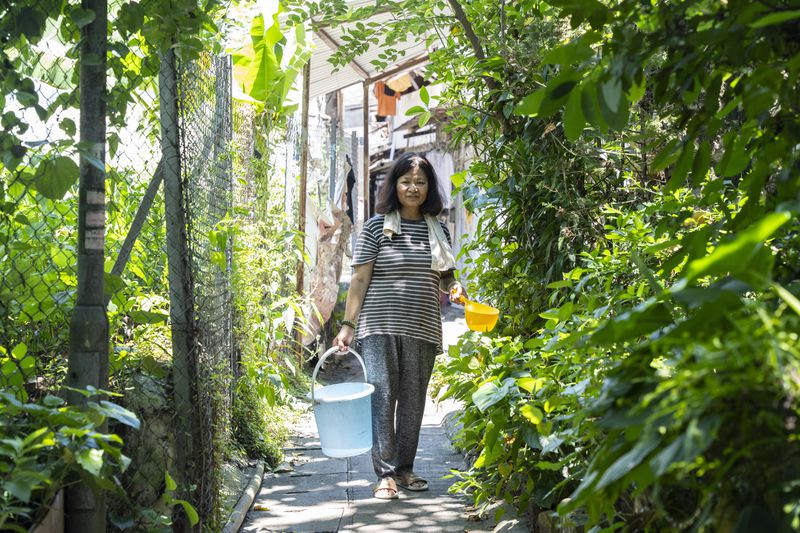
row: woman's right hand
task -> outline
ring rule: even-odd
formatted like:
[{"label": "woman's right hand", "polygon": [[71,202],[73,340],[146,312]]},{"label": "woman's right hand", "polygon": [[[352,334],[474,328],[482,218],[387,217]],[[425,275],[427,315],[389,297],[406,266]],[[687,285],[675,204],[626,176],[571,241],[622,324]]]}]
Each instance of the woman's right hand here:
[{"label": "woman's right hand", "polygon": [[349,349],[354,337],[354,329],[347,325],[343,325],[339,333],[334,339],[332,344],[339,350],[339,353],[346,353]]}]

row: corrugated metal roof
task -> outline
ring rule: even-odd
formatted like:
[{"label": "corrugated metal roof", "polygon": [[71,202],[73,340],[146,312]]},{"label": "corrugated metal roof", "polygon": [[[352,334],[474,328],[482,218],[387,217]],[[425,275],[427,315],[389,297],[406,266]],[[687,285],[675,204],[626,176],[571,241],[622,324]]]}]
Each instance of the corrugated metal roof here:
[{"label": "corrugated metal roof", "polygon": [[[379,45],[371,45],[367,51],[354,59],[358,66],[350,64],[339,68],[335,73],[335,68],[328,60],[334,53],[333,47],[344,45],[341,37],[344,31],[353,26],[349,24],[338,27],[329,26],[321,29],[326,35],[321,36],[319,31],[315,33],[313,39],[315,47],[311,60],[310,98],[313,98],[365,81],[365,74],[371,79],[377,78],[382,74],[413,59],[423,57],[428,53],[424,41],[401,43],[392,48],[405,52],[393,62],[379,71],[371,61],[377,60],[384,48]],[[387,12],[377,14],[370,18],[368,22],[384,22],[390,20],[393,15]],[[354,8],[373,4],[375,0],[356,0],[347,3]]]}]

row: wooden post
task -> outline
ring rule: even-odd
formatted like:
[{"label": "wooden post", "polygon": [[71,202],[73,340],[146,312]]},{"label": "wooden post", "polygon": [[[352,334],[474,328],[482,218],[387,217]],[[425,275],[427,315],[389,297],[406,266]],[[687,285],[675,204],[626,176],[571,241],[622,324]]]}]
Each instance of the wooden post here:
[{"label": "wooden post", "polygon": [[[77,272],[77,300],[70,322],[70,348],[66,384],[71,387],[84,389],[90,385],[98,389],[107,389],[108,369],[109,325],[105,307],[104,284],[105,182],[106,102],[107,0],[84,0],[83,7],[93,12],[94,20],[82,28],[80,72],[80,140],[90,154],[90,159],[82,154],[80,160]],[[65,491],[66,531],[74,532],[101,533],[106,531],[106,500],[105,491],[87,482],[69,483]],[[66,397],[71,404],[78,405],[86,401],[82,394],[67,390]],[[107,429],[104,423],[100,431]]]},{"label": "wooden post", "polygon": [[353,214],[353,230],[351,234],[351,253],[355,254],[357,239],[357,231],[359,218],[358,207],[358,182],[357,178],[358,174],[358,145],[356,132],[354,130],[351,134],[351,161],[354,174],[356,176],[356,180],[351,198],[354,205]]},{"label": "wooden post", "polygon": [[[193,359],[193,300],[184,206],[184,198],[179,147],[179,129],[177,75],[176,59],[172,48],[161,56],[159,82],[162,164],[164,187],[171,331],[173,360],[172,374],[175,411],[176,466],[181,498],[187,499],[189,489],[193,477],[191,460],[194,447],[194,377],[197,369]],[[173,531],[188,531],[190,527],[182,511],[178,511]]]},{"label": "wooden post", "polygon": [[364,200],[364,222],[370,218],[370,208],[369,204],[370,198],[369,179],[369,168],[370,164],[369,149],[369,89],[370,85],[368,81],[364,81],[363,86],[363,188],[362,192]]},{"label": "wooden post", "polygon": [[329,147],[330,151],[329,155],[330,159],[329,180],[329,197],[331,201],[336,202],[340,201],[335,197],[337,174],[337,154],[338,148],[337,144],[338,136],[339,106],[340,96],[340,91],[336,91],[332,95],[331,99],[328,103],[327,110],[331,119],[330,128]]},{"label": "wooden post", "polygon": [[[298,230],[302,236],[303,246],[305,250],[306,216],[308,157],[308,130],[310,95],[310,60],[304,65],[303,76],[302,109],[301,122],[301,146],[300,169],[299,204],[298,213]],[[304,261],[301,257],[297,264],[296,283],[296,293],[302,297],[304,293]],[[300,316],[295,321],[295,329],[296,351],[301,367],[303,362],[302,351],[302,330],[300,326]]]}]

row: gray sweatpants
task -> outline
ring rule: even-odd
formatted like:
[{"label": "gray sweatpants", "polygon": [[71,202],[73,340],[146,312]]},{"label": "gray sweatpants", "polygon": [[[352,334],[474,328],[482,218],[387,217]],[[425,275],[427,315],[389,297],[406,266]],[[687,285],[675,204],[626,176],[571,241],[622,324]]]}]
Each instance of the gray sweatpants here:
[{"label": "gray sweatpants", "polygon": [[372,418],[373,440],[372,458],[375,471],[379,478],[411,471],[417,450],[426,397],[427,388],[438,350],[435,344],[411,337],[398,335],[370,335],[360,340],[361,353],[364,358],[369,382],[376,387],[372,397]]}]

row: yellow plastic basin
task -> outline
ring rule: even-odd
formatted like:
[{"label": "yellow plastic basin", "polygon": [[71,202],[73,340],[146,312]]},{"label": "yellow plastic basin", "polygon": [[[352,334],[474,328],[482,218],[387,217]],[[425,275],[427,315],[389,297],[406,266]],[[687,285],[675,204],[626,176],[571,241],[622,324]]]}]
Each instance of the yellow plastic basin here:
[{"label": "yellow plastic basin", "polygon": [[465,300],[465,314],[467,325],[471,330],[481,332],[487,332],[492,330],[495,326],[499,316],[499,310],[493,307],[472,301]]}]

